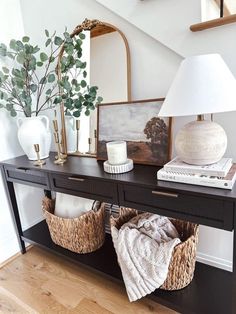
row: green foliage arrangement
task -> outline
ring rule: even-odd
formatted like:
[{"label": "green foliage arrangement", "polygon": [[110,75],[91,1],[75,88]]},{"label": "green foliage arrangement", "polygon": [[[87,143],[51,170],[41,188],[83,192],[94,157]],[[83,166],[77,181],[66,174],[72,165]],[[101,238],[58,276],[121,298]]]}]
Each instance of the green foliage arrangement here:
[{"label": "green foliage arrangement", "polygon": [[85,38],[85,34],[82,32],[75,36],[71,37],[66,31],[64,34],[65,38],[60,55],[58,67],[57,69],[60,74],[61,78],[59,81],[59,85],[62,90],[61,95],[56,97],[55,102],[56,103],[64,102],[65,109],[65,113],[69,116],[72,112],[75,117],[79,117],[83,109],[85,109],[85,115],[89,115],[91,110],[94,110],[97,104],[101,103],[103,99],[99,96],[97,97],[98,86],[88,86],[86,80],[87,75],[86,66],[86,62],[81,62],[82,54],[82,43]]},{"label": "green foliage arrangement", "polygon": [[[66,30],[61,38],[54,32],[51,36],[48,30],[45,30],[46,39],[44,52],[36,45],[31,44],[29,36],[25,36],[20,40],[11,39],[9,47],[2,43],[0,45],[0,56],[3,60],[5,64],[10,64],[10,66],[4,65],[0,71],[0,108],[4,108],[10,112],[11,116],[16,116],[18,112],[23,112],[26,117],[36,116],[42,111],[54,107],[59,103],[63,102],[65,106],[65,113],[79,117],[83,109],[88,116],[91,110],[95,109],[96,105],[102,101],[102,97],[97,97],[98,87],[87,85],[86,79],[87,75],[86,66],[86,62],[81,62],[82,54],[82,46],[85,35],[82,33],[72,39]],[[65,52],[57,65],[58,55],[62,48]],[[60,67],[61,76],[58,79],[56,71]]]}]

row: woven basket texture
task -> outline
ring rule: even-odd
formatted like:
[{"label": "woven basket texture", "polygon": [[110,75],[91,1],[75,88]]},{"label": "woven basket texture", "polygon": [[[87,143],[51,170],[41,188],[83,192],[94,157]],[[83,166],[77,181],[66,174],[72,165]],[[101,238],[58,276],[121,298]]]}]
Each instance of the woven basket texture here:
[{"label": "woven basket texture", "polygon": [[105,240],[105,213],[104,204],[102,204],[100,208],[96,212],[92,210],[84,214],[77,218],[65,218],[59,217],[54,215],[55,201],[46,197],[43,199],[42,206],[43,214],[46,219],[52,240],[56,244],[71,251],[78,253],[89,253],[94,251],[100,248],[103,244]]},{"label": "woven basket texture", "polygon": [[[190,284],[193,278],[194,274],[196,258],[196,249],[198,241],[199,226],[193,223],[175,219],[170,219],[176,228],[180,236],[182,242],[175,247],[173,251],[171,261],[169,266],[167,278],[163,284],[159,289],[168,290],[178,290],[183,288]],[[138,214],[137,210],[128,208],[122,208],[120,211],[120,216],[116,218],[112,217],[110,219],[111,226],[115,226],[118,230],[125,223]]]}]

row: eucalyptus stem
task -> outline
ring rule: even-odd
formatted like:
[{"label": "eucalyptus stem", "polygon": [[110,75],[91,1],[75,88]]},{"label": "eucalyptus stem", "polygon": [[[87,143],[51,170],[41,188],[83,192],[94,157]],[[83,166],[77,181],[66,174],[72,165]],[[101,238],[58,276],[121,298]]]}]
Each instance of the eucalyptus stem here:
[{"label": "eucalyptus stem", "polygon": [[36,114],[36,117],[42,109],[47,103],[48,101],[58,95],[59,95],[59,92],[56,93],[48,97],[46,101],[40,106],[38,110],[35,110]]},{"label": "eucalyptus stem", "polygon": [[[38,112],[39,101],[42,94],[43,88],[45,84],[46,83],[42,83],[39,89],[39,93],[37,98],[36,107],[36,112]],[[47,74],[50,64],[49,62],[46,67],[46,70],[43,76],[46,82],[46,78]]]},{"label": "eucalyptus stem", "polygon": [[[86,62],[81,61],[82,53],[82,45],[85,38],[84,33],[76,34],[75,30],[71,35],[65,30],[62,37],[57,36],[55,31],[51,36],[45,29],[46,40],[45,45],[49,52],[45,52],[37,46],[31,44],[29,37],[25,36],[20,40],[11,39],[9,47],[0,43],[0,56],[4,58],[11,58],[13,61],[13,67],[9,69],[5,67],[0,68],[0,107],[6,108],[13,117],[21,109],[25,116],[38,115],[40,111],[43,111],[64,101],[65,105],[65,111],[78,117],[84,108],[87,115],[94,109],[97,103],[101,102],[102,98],[97,96],[97,86],[89,87],[86,81]],[[32,107],[35,96],[35,107],[32,111]],[[42,66],[44,66],[43,71],[39,71]]]}]

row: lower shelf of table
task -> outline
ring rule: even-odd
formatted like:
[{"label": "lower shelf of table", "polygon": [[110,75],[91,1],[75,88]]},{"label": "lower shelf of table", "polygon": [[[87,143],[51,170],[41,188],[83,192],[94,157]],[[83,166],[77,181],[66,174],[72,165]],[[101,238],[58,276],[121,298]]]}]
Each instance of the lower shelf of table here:
[{"label": "lower shelf of table", "polygon": [[[159,289],[150,295],[150,297],[155,299],[158,303],[165,305],[170,308],[182,313],[217,314],[226,314],[231,313],[231,283],[232,273],[209,266],[201,263],[197,263],[194,278],[191,284],[187,287],[181,290],[172,292],[168,291],[164,291]],[[87,254],[80,254],[74,253],[57,245],[52,242],[46,222],[45,220],[23,232],[22,239],[27,242],[39,245],[43,248],[72,260],[77,263],[85,265],[92,268],[117,280],[122,281],[122,277],[115,251],[113,247],[111,236],[107,234],[104,246],[95,252]]]}]

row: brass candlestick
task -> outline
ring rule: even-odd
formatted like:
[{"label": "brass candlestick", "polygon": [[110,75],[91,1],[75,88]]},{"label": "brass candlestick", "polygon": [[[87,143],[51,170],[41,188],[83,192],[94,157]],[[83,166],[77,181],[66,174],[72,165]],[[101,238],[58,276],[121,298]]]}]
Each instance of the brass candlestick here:
[{"label": "brass candlestick", "polygon": [[92,150],[92,143],[93,139],[89,137],[88,139],[89,149],[87,153],[88,154],[92,155],[96,155],[97,138],[97,131],[95,128],[94,133],[94,150]]},{"label": "brass candlestick", "polygon": [[61,139],[60,143],[61,155],[62,158],[65,159],[67,158],[67,154],[64,154],[62,153],[63,149],[63,145],[62,136],[62,132],[61,134]]},{"label": "brass candlestick", "polygon": [[[55,132],[54,135],[54,139],[57,146],[57,143],[55,134],[57,134],[57,138],[58,136],[58,123],[56,119],[56,113],[57,115],[56,110],[54,110],[55,118],[53,121],[53,127]],[[57,155],[55,155],[55,159],[58,159],[59,154]],[[58,139],[59,141],[59,138]]]},{"label": "brass candlestick", "polygon": [[34,144],[34,149],[36,153],[37,157],[37,161],[34,162],[35,167],[36,166],[40,166],[40,167],[46,163],[45,161],[40,159],[40,153],[39,155],[40,149],[39,144]]},{"label": "brass candlestick", "polygon": [[91,149],[92,139],[90,138],[88,138],[88,142],[89,146],[88,154],[91,154]]},{"label": "brass candlestick", "polygon": [[60,145],[58,132],[54,132],[54,139],[57,146],[58,154],[56,160],[53,162],[56,164],[62,164],[66,162],[66,161],[67,160],[62,157]]},{"label": "brass candlestick", "polygon": [[[54,118],[53,123],[54,130],[57,135],[58,140],[59,142],[59,134],[58,123],[56,119],[55,120]],[[62,154],[61,151],[62,151],[60,146],[60,155],[62,159],[66,159],[67,155]],[[58,155],[57,156],[56,154],[55,159],[58,159]],[[55,117],[56,115],[56,110],[55,112]],[[55,138],[55,133],[54,135],[54,140]],[[56,139],[55,142],[57,145]],[[61,145],[61,144],[62,143],[58,144]]]},{"label": "brass candlestick", "polygon": [[54,131],[57,132],[58,132],[58,123],[56,119],[54,119],[53,122]]},{"label": "brass candlestick", "polygon": [[95,144],[94,149],[94,154],[96,154],[97,150],[97,131],[95,128],[94,133],[94,141],[95,143],[94,146]]},{"label": "brass candlestick", "polygon": [[76,120],[76,132],[77,130],[76,139],[76,152],[79,153],[79,136],[80,124],[80,120]]}]

